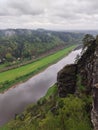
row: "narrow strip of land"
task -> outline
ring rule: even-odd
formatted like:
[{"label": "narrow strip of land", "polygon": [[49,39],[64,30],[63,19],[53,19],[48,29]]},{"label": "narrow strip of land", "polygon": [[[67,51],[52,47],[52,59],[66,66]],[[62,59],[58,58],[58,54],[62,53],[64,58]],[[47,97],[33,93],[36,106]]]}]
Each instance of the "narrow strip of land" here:
[{"label": "narrow strip of land", "polygon": [[13,85],[21,81],[24,81],[28,79],[32,76],[41,71],[50,65],[57,62],[58,61],[65,56],[76,47],[76,45],[72,45],[74,46],[71,46],[59,51],[56,53],[43,58],[38,60],[34,62],[18,68],[10,70],[0,73],[0,92],[1,92],[7,89]]}]

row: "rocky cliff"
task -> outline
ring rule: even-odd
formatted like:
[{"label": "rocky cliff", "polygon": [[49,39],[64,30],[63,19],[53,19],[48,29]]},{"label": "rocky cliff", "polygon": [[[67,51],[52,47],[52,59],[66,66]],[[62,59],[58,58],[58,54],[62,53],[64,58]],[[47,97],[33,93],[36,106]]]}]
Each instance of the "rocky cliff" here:
[{"label": "rocky cliff", "polygon": [[73,93],[78,96],[84,95],[89,96],[89,95],[92,96],[93,100],[92,107],[88,112],[91,112],[91,120],[94,127],[94,130],[98,130],[98,35],[95,39],[94,37],[90,35],[86,35],[83,42],[84,42],[84,47],[82,51],[81,56],[77,59],[77,63],[75,64],[69,65],[65,67],[58,73],[57,82],[59,94],[60,97],[66,97],[67,94],[73,94]]}]

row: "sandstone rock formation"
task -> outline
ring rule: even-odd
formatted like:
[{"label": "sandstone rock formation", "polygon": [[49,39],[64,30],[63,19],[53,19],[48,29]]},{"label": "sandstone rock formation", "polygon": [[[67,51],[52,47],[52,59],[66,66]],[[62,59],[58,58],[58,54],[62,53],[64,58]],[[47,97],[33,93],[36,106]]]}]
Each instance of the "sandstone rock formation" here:
[{"label": "sandstone rock formation", "polygon": [[57,82],[59,94],[60,97],[66,97],[67,94],[71,94],[76,93],[74,94],[80,93],[79,90],[79,85],[82,86],[82,92],[88,96],[88,95],[92,95],[93,99],[91,115],[91,120],[93,124],[94,128],[94,130],[98,130],[98,35],[95,40],[94,38],[88,41],[89,42],[86,50],[85,51],[83,50],[81,57],[77,62],[77,64],[68,65],[66,66],[58,73]]},{"label": "sandstone rock formation", "polygon": [[93,126],[94,124],[94,130],[98,130],[98,36],[96,39],[96,46],[95,51],[94,55],[95,53],[94,57],[95,55],[94,60],[93,73],[93,93],[92,91],[93,95],[93,99],[94,103],[93,101],[93,107],[91,115]]},{"label": "sandstone rock formation", "polygon": [[68,93],[73,94],[75,92],[76,84],[76,70],[77,68],[75,64],[70,64],[72,65],[68,65],[63,68],[58,74],[57,79],[58,83],[57,81],[58,86],[59,96],[62,97],[66,97],[66,96]]}]

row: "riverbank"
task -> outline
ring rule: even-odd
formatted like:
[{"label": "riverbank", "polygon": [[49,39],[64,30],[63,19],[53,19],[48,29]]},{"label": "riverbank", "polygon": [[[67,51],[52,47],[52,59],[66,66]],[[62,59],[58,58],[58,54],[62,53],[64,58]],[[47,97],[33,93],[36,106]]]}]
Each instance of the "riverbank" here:
[{"label": "riverbank", "polygon": [[39,56],[32,58],[34,59],[28,60],[24,59],[26,60],[21,60],[14,63],[14,64],[11,62],[12,63],[8,62],[10,63],[0,64],[0,73],[6,71],[13,69],[15,69],[25,65],[29,64],[33,62],[35,62],[43,58],[56,53],[57,52],[64,49],[65,47],[69,47],[69,45],[65,45],[67,46],[59,46],[48,51],[42,54],[38,55]]},{"label": "riverbank", "polygon": [[75,48],[76,48],[76,45],[72,45],[74,46],[71,46],[62,50],[61,50],[58,52],[54,54],[50,55],[32,63],[26,65],[15,69],[9,70],[5,72],[0,73],[0,92],[3,92],[7,90],[11,87],[18,83],[19,83],[23,82],[27,80],[36,74],[42,71],[52,64],[56,63],[58,61],[62,58],[64,57]]}]

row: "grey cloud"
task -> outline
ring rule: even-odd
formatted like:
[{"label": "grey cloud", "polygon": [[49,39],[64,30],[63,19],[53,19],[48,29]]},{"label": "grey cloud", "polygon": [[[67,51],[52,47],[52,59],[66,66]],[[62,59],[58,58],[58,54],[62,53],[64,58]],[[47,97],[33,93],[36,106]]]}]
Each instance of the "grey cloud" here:
[{"label": "grey cloud", "polygon": [[1,4],[0,9],[0,13],[1,17],[3,14],[4,16],[8,15],[9,16],[14,15],[18,16],[16,15],[40,15],[40,14],[44,13],[44,9],[42,4],[40,3],[38,3],[36,4],[37,1],[40,1],[38,0],[36,0],[36,2],[31,1],[33,0],[9,0],[11,1],[7,0],[8,1],[4,4],[6,5],[2,5],[4,6],[3,8]]},{"label": "grey cloud", "polygon": [[[2,4],[0,1],[0,19],[2,19],[0,22],[0,27],[3,26],[14,27],[18,28],[19,27],[30,28],[44,27],[48,28],[52,27],[57,28],[65,28],[65,29],[69,27],[70,28],[97,28],[98,14],[98,9],[97,4],[98,6],[98,0],[7,0],[2,0]],[[4,3],[3,1],[4,1],[6,2]]]},{"label": "grey cloud", "polygon": [[32,15],[38,15],[43,13],[44,11],[44,9],[40,6],[36,5],[35,6],[33,2],[29,0],[27,1],[28,0],[21,1],[11,0],[10,3],[8,3],[9,6],[14,9],[19,10],[17,11],[21,13],[19,14],[22,14],[29,15],[27,14]]},{"label": "grey cloud", "polygon": [[72,0],[74,1],[68,0],[70,1],[63,1],[65,2],[60,5],[59,3],[56,7],[55,5],[54,8],[56,11],[53,11],[57,13],[55,14],[58,15],[62,17],[62,16],[66,18],[71,18],[72,16],[72,19],[79,18],[80,18],[80,14],[82,18],[84,14],[91,15],[93,15],[98,14],[98,9],[96,5],[98,3],[96,2],[93,3],[91,0],[84,0],[86,1],[82,0],[81,1],[77,0]]}]

